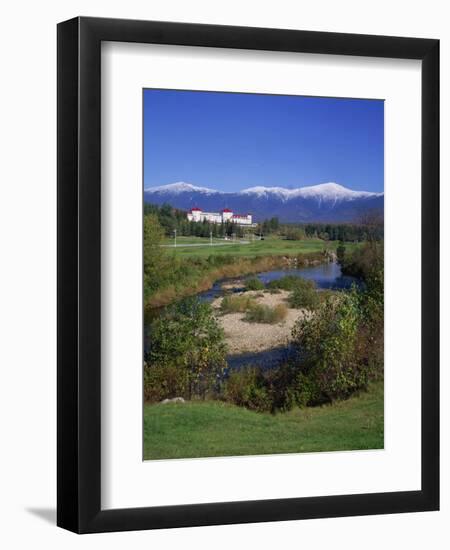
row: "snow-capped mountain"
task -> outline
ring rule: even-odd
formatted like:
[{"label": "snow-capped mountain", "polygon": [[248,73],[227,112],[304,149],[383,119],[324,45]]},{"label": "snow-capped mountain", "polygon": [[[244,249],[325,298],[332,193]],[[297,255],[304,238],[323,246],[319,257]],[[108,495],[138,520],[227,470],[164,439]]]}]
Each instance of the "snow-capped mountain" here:
[{"label": "snow-capped mountain", "polygon": [[191,184],[183,182],[177,182],[171,184],[149,188],[144,191],[148,191],[173,194],[175,195],[183,193],[190,192],[207,193],[217,193],[214,190],[202,187],[195,186]]},{"label": "snow-capped mountain", "polygon": [[358,198],[364,198],[378,194],[362,191],[354,191],[336,183],[326,183],[295,189],[288,189],[280,187],[254,187],[245,189],[239,193],[244,194],[248,194],[260,196],[265,196],[274,195],[284,200],[288,200],[296,197],[315,198],[322,200],[335,200],[345,199],[352,200]]},{"label": "snow-capped mountain", "polygon": [[365,212],[369,210],[377,210],[382,212],[384,208],[384,194],[352,190],[336,183],[326,183],[294,189],[289,189],[281,187],[252,187],[239,192],[227,193],[204,187],[198,187],[183,181],[171,184],[148,188],[144,192],[144,201],[156,204],[168,203],[175,207],[187,210],[195,206],[207,211],[219,211],[227,207],[238,213],[244,213],[249,212],[253,214],[253,219],[257,221],[276,216],[283,222],[302,222],[315,221],[338,222],[354,222]]}]

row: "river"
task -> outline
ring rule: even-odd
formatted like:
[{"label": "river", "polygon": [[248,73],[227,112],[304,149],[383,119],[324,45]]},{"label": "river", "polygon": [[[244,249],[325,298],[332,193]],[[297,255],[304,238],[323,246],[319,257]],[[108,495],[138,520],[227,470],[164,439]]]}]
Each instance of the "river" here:
[{"label": "river", "polygon": [[[250,277],[256,277],[265,284],[283,277],[287,275],[292,275],[315,281],[318,289],[327,289],[338,290],[349,289],[353,283],[358,284],[358,280],[350,276],[342,275],[341,269],[338,263],[334,262],[330,262],[314,266],[309,266],[298,268],[282,269],[263,272],[248,276],[230,279],[223,279],[216,282],[211,289],[198,294],[199,298],[210,302],[225,293],[222,286],[225,283],[241,280],[242,281]],[[243,290],[236,286],[235,291]]]},{"label": "river", "polygon": [[[243,289],[239,287],[238,281],[244,282],[247,277],[256,277],[265,284],[288,275],[293,275],[314,281],[319,290],[329,289],[334,290],[343,290],[351,288],[352,284],[359,284],[358,278],[342,275],[340,265],[334,262],[330,262],[318,265],[287,269],[281,269],[257,273],[253,275],[236,278],[219,280],[208,290],[198,294],[199,299],[210,302],[224,294],[223,284],[237,282],[236,286],[231,289],[237,292]],[[290,351],[286,348],[275,348],[256,353],[249,353],[237,355],[228,355],[227,360],[230,369],[239,368],[249,364],[258,365],[262,368],[269,368],[280,362]],[[149,327],[151,320],[165,309],[161,308],[157,311],[153,310],[146,315],[144,331],[145,339],[145,348],[147,349],[149,342]]]}]

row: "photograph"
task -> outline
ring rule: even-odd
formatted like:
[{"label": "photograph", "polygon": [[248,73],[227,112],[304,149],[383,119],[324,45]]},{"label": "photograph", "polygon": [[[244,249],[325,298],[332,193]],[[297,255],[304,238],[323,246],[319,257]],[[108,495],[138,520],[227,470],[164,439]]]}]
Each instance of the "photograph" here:
[{"label": "photograph", "polygon": [[310,2],[215,2],[200,0],[24,2],[4,6],[1,103],[5,150],[2,160],[2,329],[1,462],[1,548],[9,549],[81,550],[151,548],[166,550],[272,550],[280,545],[321,550],[389,550],[396,540],[409,550],[445,549],[450,523],[450,484],[445,465],[450,462],[450,403],[444,390],[450,382],[450,289],[450,184],[450,165],[450,110],[446,105],[450,81],[450,42],[446,4],[433,0],[425,5],[382,0],[368,12],[357,0]]},{"label": "photograph", "polygon": [[144,297],[143,438],[144,460],[384,449],[384,100],[151,89],[143,89],[143,291]]}]

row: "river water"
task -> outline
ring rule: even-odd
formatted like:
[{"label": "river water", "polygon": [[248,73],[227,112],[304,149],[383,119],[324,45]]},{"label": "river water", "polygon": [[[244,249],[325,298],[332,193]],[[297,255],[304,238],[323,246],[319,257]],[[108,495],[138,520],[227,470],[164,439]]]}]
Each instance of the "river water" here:
[{"label": "river water", "polygon": [[[199,299],[210,302],[223,295],[225,291],[222,287],[223,283],[244,282],[247,277],[256,277],[265,284],[288,275],[293,275],[314,281],[318,289],[344,290],[351,288],[352,284],[359,284],[358,278],[342,275],[339,263],[331,262],[313,266],[309,266],[293,269],[282,269],[262,272],[247,276],[236,278],[219,280],[208,290],[198,294]],[[263,368],[270,368],[278,363],[289,354],[288,348],[275,348],[259,352],[228,356],[227,361],[230,369],[242,368],[247,365],[257,365]],[[153,318],[165,309],[161,308],[158,312],[152,311],[146,317],[144,330],[145,340],[145,348],[148,348],[150,336],[149,325]],[[243,289],[237,284],[232,290],[238,292]]]},{"label": "river water", "polygon": [[[225,293],[222,287],[223,283],[236,281],[238,280],[243,281],[247,278],[252,277],[256,277],[265,284],[283,277],[287,275],[292,275],[297,276],[314,281],[318,289],[326,289],[341,290],[351,288],[353,283],[358,284],[358,280],[354,277],[342,275],[340,266],[335,261],[314,266],[308,266],[299,268],[283,269],[269,271],[257,273],[253,275],[231,279],[219,280],[208,290],[198,294],[199,298],[210,302]],[[243,289],[236,286],[235,290],[239,291]]]},{"label": "river water", "polygon": [[[287,275],[293,275],[314,281],[318,289],[343,290],[350,289],[353,284],[360,284],[356,278],[343,275],[339,264],[333,262],[329,263],[295,269],[274,270],[267,272],[262,272],[256,275],[258,279],[265,284],[283,277]],[[285,347],[281,348],[275,348],[258,352],[235,355],[228,355],[227,360],[229,369],[238,369],[248,365],[257,365],[261,368],[267,369],[275,366],[288,357],[289,353],[289,349]],[[214,286],[210,292],[215,293]]]}]

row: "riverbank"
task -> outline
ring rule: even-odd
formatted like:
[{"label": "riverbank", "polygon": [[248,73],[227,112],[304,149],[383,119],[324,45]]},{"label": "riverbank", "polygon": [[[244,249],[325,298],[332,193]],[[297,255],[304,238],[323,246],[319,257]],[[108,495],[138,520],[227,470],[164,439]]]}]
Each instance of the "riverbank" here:
[{"label": "riverbank", "polygon": [[252,257],[236,257],[231,256],[223,257],[211,256],[207,258],[176,259],[171,276],[176,280],[167,286],[153,293],[148,299],[145,306],[150,309],[162,307],[188,296],[192,296],[210,289],[218,280],[235,278],[275,269],[288,269],[306,266],[312,266],[333,261],[334,256],[328,252],[299,252],[294,256],[281,255],[272,255]]},{"label": "riverbank", "polygon": [[289,412],[276,414],[252,412],[244,408],[216,401],[194,401],[183,403],[144,405],[144,459],[196,458],[203,457],[275,454],[282,453],[382,449],[384,445],[384,410],[383,381],[369,385],[368,390],[343,401],[320,407],[296,408]]},{"label": "riverbank", "polygon": [[223,298],[218,298],[211,303],[216,312],[218,321],[224,331],[229,354],[234,355],[259,352],[288,346],[292,328],[299,317],[303,317],[307,313],[303,310],[289,308],[287,301],[290,292],[284,291],[274,294],[258,291],[248,291],[241,294],[250,297],[258,304],[268,306],[272,308],[283,303],[287,308],[287,315],[281,322],[274,324],[249,322],[245,320],[246,312],[220,314],[220,306]]}]

